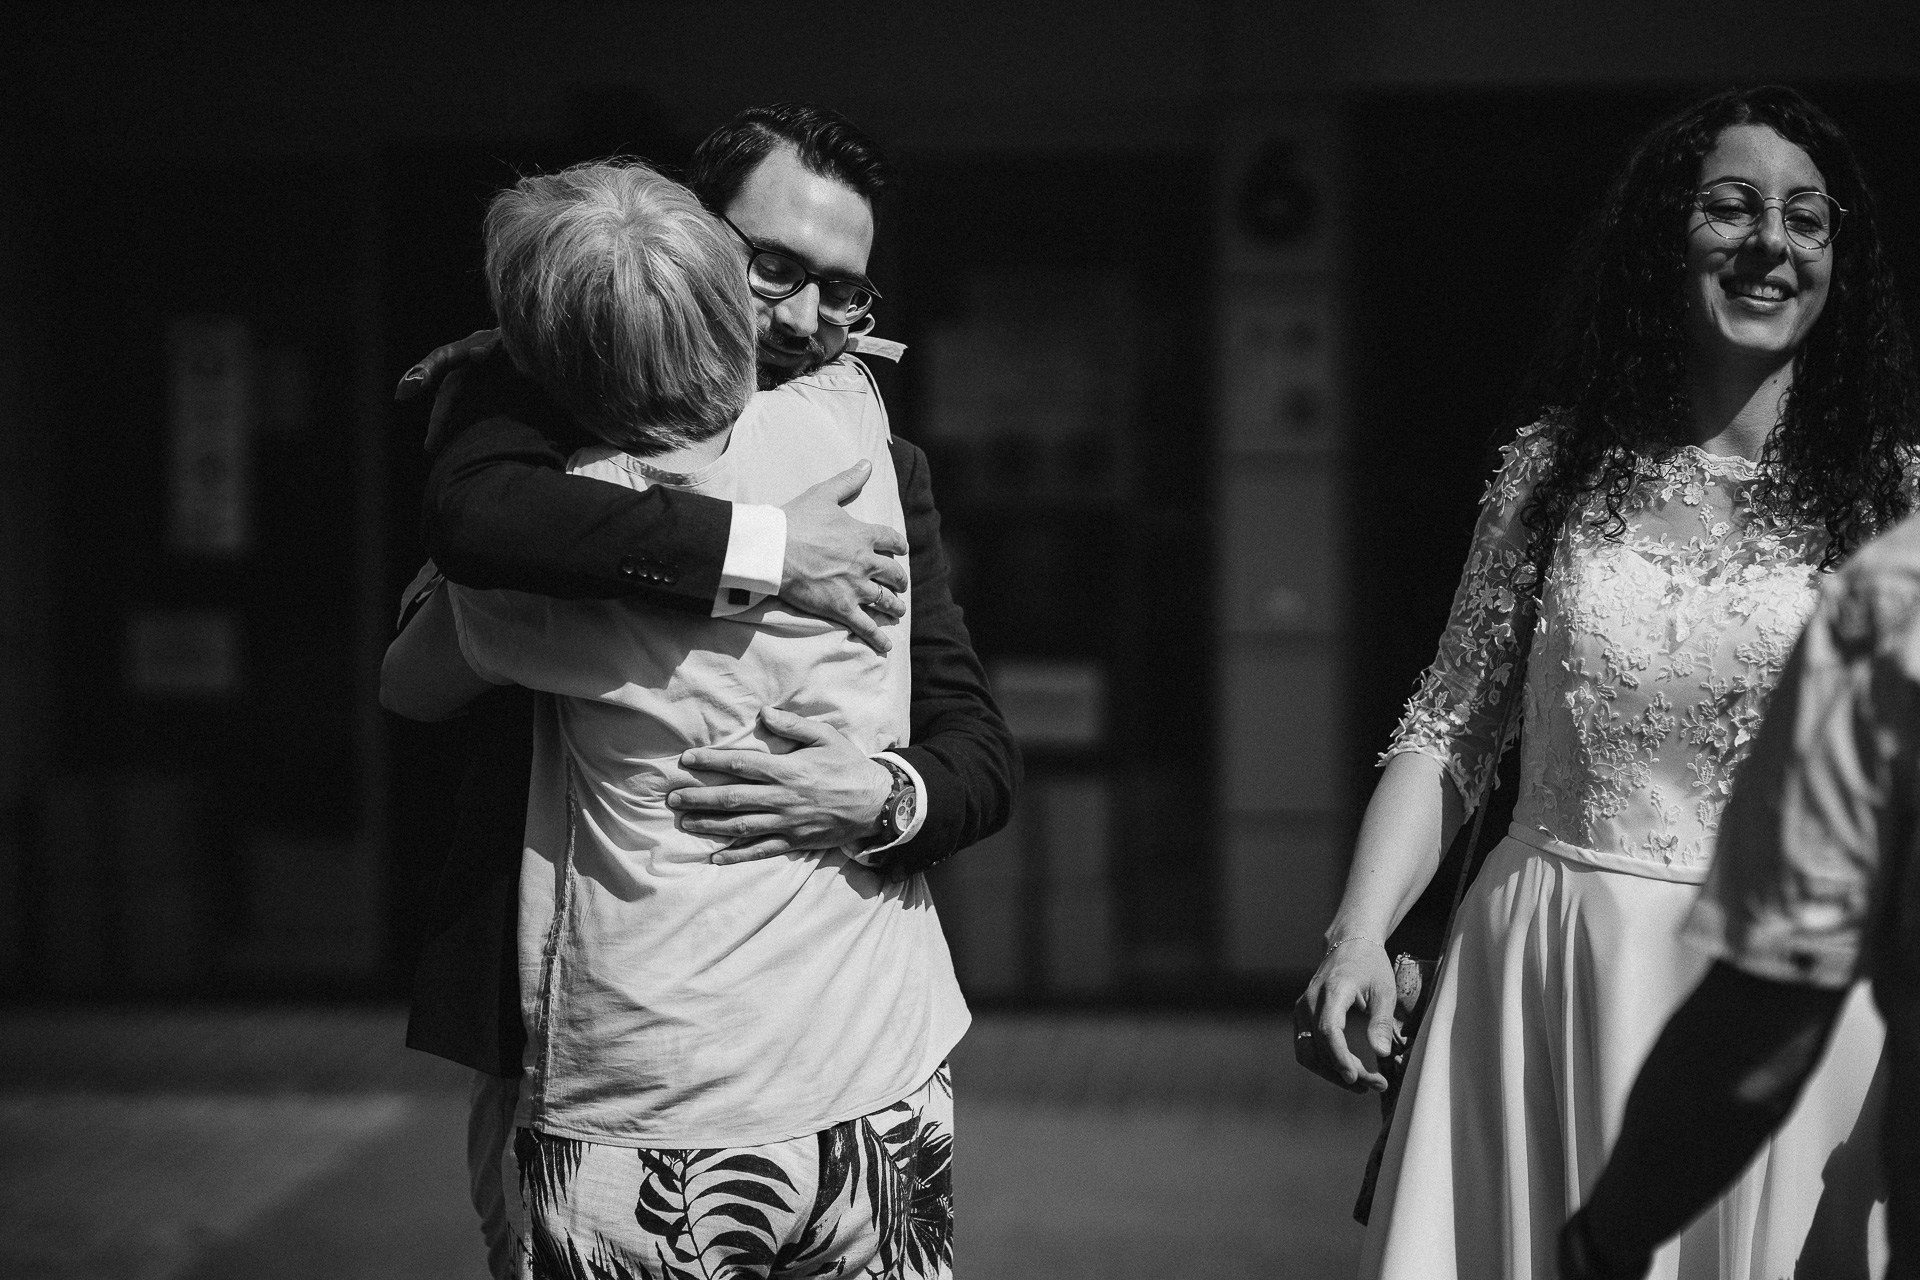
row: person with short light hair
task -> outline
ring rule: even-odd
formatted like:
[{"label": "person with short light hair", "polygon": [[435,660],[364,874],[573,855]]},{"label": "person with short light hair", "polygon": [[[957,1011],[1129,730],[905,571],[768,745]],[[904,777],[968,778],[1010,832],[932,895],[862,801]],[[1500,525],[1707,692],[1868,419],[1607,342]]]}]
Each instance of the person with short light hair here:
[{"label": "person with short light hair", "polygon": [[710,439],[731,427],[754,390],[754,336],[747,282],[736,245],[685,187],[636,162],[601,162],[525,178],[493,199],[484,221],[485,275],[505,346],[514,364],[603,441],[642,456]]},{"label": "person with short light hair", "polygon": [[[382,673],[382,704],[413,719],[446,719],[497,685],[538,691],[516,927],[521,1015],[527,1036],[513,1125],[525,1224],[495,1273],[797,1276],[837,1272],[945,1280],[951,1269],[952,1084],[944,1060],[970,1021],[925,879],[871,864],[869,857],[908,833],[899,817],[881,836],[806,855],[738,860],[733,837],[690,822],[670,795],[714,780],[704,761],[718,752],[749,772],[796,741],[824,741],[816,716],[854,748],[834,785],[862,793],[875,758],[903,795],[910,768],[891,750],[909,739],[909,612],[886,626],[896,642],[882,649],[850,643],[840,626],[758,592],[706,617],[663,611],[632,600],[571,599],[445,584],[421,606],[389,649]],[[514,365],[607,442],[574,451],[568,472],[636,490],[665,485],[738,502],[779,503],[861,462],[876,479],[847,504],[855,518],[897,531],[905,525],[884,413],[841,381],[800,379],[748,399],[755,361],[745,251],[684,192],[640,166],[599,164],[523,181],[496,201],[486,221],[487,274]]]}]

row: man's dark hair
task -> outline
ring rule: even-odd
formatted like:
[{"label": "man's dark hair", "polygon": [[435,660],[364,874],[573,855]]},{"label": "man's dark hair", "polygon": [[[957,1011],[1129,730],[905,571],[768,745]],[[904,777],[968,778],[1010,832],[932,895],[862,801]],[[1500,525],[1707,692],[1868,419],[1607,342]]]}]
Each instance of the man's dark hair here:
[{"label": "man's dark hair", "polygon": [[750,173],[772,152],[785,145],[793,148],[805,169],[842,183],[866,199],[877,215],[879,200],[898,186],[897,172],[872,139],[841,114],[826,108],[800,103],[779,103],[745,109],[709,134],[696,149],[685,174],[685,182],[712,212],[723,212],[740,191]]}]

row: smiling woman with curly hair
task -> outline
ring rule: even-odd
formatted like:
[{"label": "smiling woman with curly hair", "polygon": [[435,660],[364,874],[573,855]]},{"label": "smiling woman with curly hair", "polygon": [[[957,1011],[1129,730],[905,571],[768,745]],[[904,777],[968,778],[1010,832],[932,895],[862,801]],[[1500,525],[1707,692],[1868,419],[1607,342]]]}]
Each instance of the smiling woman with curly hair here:
[{"label": "smiling woman with curly hair", "polygon": [[[1383,941],[1425,886],[1466,815],[1484,799],[1500,755],[1521,726],[1521,784],[1512,825],[1461,900],[1383,1151],[1361,1274],[1403,1280],[1552,1276],[1556,1233],[1602,1169],[1638,1068],[1662,1026],[1709,966],[1679,942],[1679,928],[1710,862],[1731,783],[1827,569],[1909,509],[1917,406],[1912,356],[1881,249],[1872,196],[1839,128],[1794,90],[1775,87],[1714,95],[1656,127],[1638,145],[1573,255],[1559,316],[1523,392],[1521,425],[1489,487],[1447,629],[1387,753],[1295,1044],[1301,1061],[1349,1088],[1388,1084],[1353,1048],[1391,1057],[1398,992]],[[1662,1280],[1767,1280],[1867,1258],[1876,1164],[1870,1140],[1852,1141],[1885,1035],[1863,992],[1855,993],[1798,1111],[1738,1184],[1653,1264]],[[1344,1028],[1351,1011],[1365,1010],[1367,1046],[1349,1045]]]},{"label": "smiling woman with curly hair", "polygon": [[1719,391],[1711,362],[1690,358],[1696,299],[1690,290],[1688,225],[1703,218],[1695,209],[1702,162],[1727,128],[1762,126],[1806,155],[1824,179],[1845,231],[1831,238],[1826,296],[1783,366],[1769,349],[1755,353],[1750,369],[1784,376],[1776,423],[1765,435],[1754,502],[1761,509],[1826,530],[1822,567],[1829,567],[1907,511],[1909,500],[1908,447],[1915,443],[1917,409],[1912,349],[1881,243],[1876,202],[1850,144],[1830,118],[1791,88],[1766,87],[1717,95],[1654,129],[1642,140],[1579,241],[1552,334],[1532,367],[1520,398],[1519,425],[1550,419],[1557,427],[1552,463],[1534,488],[1523,514],[1537,554],[1594,495],[1603,499],[1611,533],[1624,530],[1622,507],[1644,467],[1698,441],[1696,411],[1712,414]]}]

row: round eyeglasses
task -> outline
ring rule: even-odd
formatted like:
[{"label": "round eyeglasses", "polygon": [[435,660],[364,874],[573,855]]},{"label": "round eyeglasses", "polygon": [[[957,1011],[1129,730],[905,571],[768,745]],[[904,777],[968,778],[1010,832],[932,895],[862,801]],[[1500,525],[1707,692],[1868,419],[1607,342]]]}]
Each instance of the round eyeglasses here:
[{"label": "round eyeglasses", "polygon": [[1779,206],[1786,236],[1796,246],[1807,251],[1820,251],[1833,241],[1846,210],[1824,192],[1802,191],[1783,198],[1767,198],[1754,186],[1740,181],[1724,181],[1695,194],[1693,206],[1704,216],[1706,226],[1727,240],[1743,241],[1762,223],[1767,206]]},{"label": "round eyeglasses", "polygon": [[813,272],[802,263],[785,253],[758,245],[723,214],[721,219],[749,249],[748,280],[753,293],[766,301],[777,302],[796,295],[812,283],[819,286],[818,313],[823,320],[838,326],[852,326],[866,316],[880,296],[870,283],[863,280],[825,277]]}]

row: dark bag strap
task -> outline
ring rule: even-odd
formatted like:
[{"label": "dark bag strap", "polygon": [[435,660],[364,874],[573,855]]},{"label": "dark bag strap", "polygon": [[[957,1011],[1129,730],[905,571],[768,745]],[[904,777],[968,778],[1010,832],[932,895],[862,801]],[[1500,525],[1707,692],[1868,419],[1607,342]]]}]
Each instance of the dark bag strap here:
[{"label": "dark bag strap", "polygon": [[1531,635],[1519,653],[1516,664],[1521,670],[1519,681],[1505,714],[1493,751],[1494,759],[1486,783],[1481,789],[1469,839],[1465,847],[1442,934],[1441,954],[1436,960],[1436,977],[1438,964],[1445,959],[1454,921],[1468,887],[1478,868],[1477,856],[1486,819],[1491,808],[1492,793],[1498,783],[1499,761],[1505,754],[1516,729],[1525,695],[1524,667],[1530,647]]}]

